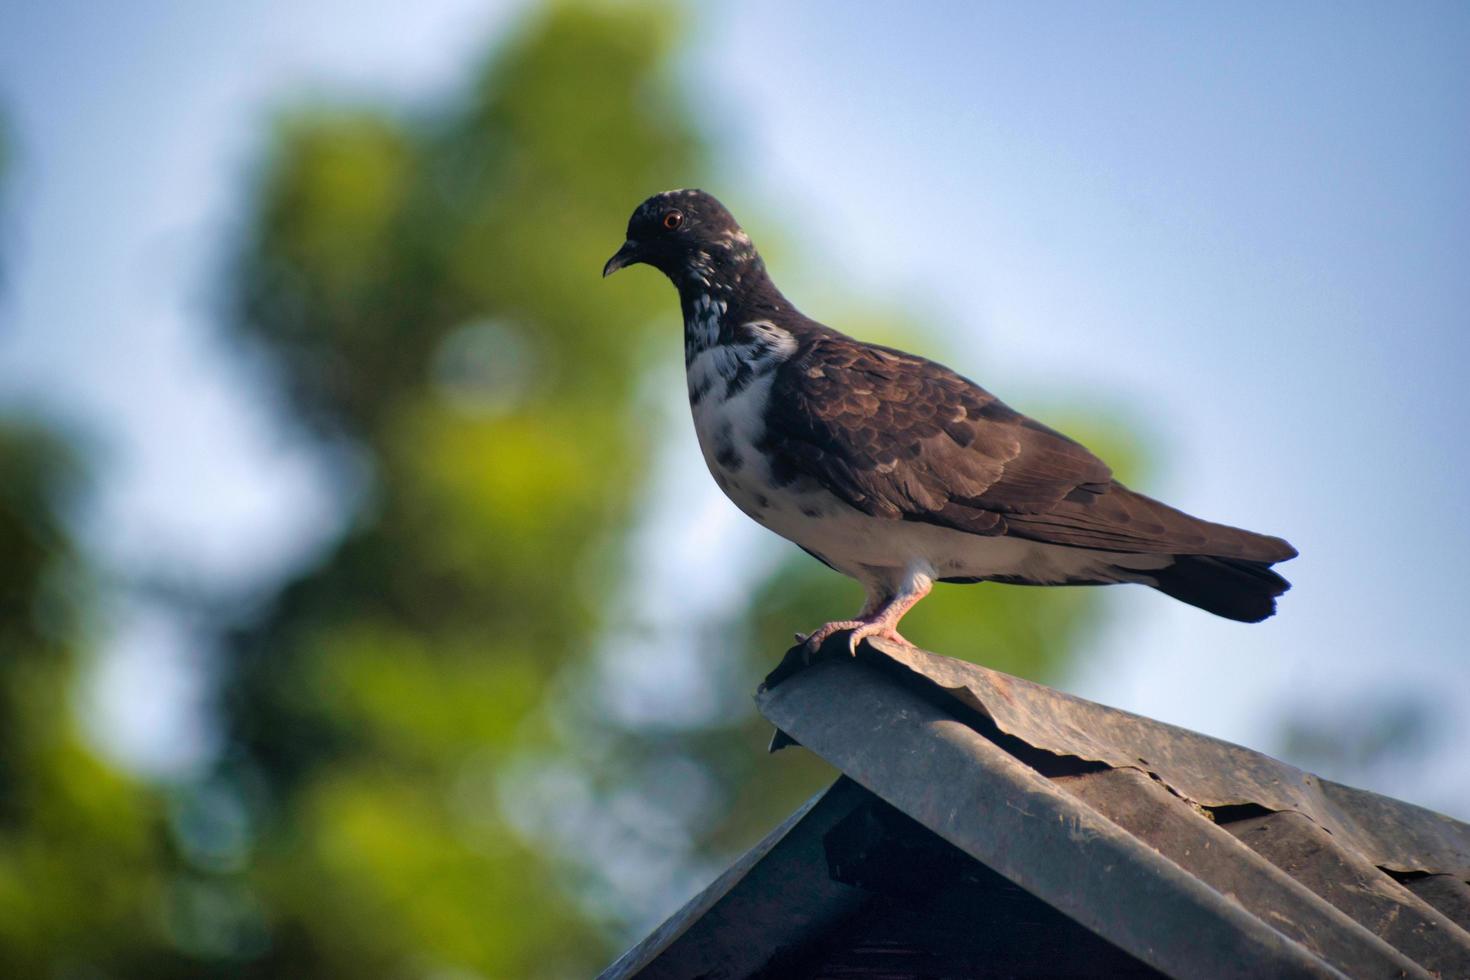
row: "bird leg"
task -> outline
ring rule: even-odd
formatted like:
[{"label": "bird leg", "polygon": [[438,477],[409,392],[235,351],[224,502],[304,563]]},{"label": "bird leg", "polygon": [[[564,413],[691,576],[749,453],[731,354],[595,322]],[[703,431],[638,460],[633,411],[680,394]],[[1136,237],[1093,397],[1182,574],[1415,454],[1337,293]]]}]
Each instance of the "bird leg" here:
[{"label": "bird leg", "polygon": [[781,662],[767,677],[760,690],[769,690],[812,663],[828,640],[840,633],[847,632],[847,653],[855,657],[857,648],[864,639],[877,636],[904,645],[911,645],[896,631],[897,624],[906,612],[929,592],[932,586],[932,577],[913,570],[897,590],[888,587],[870,586],[864,606],[856,619],[829,622],[809,634],[796,634],[796,645],[789,649]]},{"label": "bird leg", "polygon": [[933,584],[929,576],[915,572],[910,574],[898,591],[869,592],[867,601],[857,618],[826,623],[805,637],[798,634],[797,640],[809,650],[809,654],[815,654],[829,638],[838,633],[848,631],[847,646],[850,654],[855,655],[858,645],[866,638],[879,637],[904,645],[911,645],[897,631],[898,622],[916,603],[928,594]]}]

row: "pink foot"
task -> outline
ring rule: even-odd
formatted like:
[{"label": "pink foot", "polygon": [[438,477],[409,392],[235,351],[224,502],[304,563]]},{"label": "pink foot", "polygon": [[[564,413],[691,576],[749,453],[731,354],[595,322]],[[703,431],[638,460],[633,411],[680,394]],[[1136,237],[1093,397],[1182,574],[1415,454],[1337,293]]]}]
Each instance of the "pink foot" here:
[{"label": "pink foot", "polygon": [[897,632],[896,626],[906,612],[930,591],[931,576],[911,569],[901,588],[895,591],[870,588],[863,610],[857,619],[829,622],[807,635],[796,634],[796,645],[787,651],[780,664],[767,677],[760,689],[769,690],[812,663],[826,642],[838,633],[847,632],[847,652],[854,657],[861,641],[871,638],[881,638],[905,647],[913,646]]},{"label": "pink foot", "polygon": [[860,620],[830,621],[808,635],[797,634],[795,639],[807,649],[808,656],[815,655],[830,637],[838,633],[848,631],[847,646],[849,653],[855,657],[857,648],[863,640],[870,637],[886,639],[906,646],[910,645],[889,622],[882,620]]},{"label": "pink foot", "polygon": [[881,637],[906,646],[910,645],[893,627],[889,621],[860,619],[830,622],[809,634],[796,634],[796,645],[788,650],[782,661],[765,679],[760,688],[761,692],[772,689],[789,677],[811,665],[818,657],[825,642],[835,635],[844,632],[848,632],[846,647],[849,655],[855,656],[858,645],[867,637]]}]

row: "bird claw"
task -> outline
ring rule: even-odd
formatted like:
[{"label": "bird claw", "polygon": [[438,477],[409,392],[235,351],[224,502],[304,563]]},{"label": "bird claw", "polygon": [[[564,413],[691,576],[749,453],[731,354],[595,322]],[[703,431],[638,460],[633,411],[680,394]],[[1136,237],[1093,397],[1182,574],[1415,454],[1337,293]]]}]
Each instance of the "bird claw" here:
[{"label": "bird claw", "polygon": [[[861,620],[848,620],[827,623],[803,637],[799,637],[798,642],[808,649],[812,656],[817,655],[833,636],[846,631],[856,635],[871,624]],[[849,636],[848,648],[850,653],[855,654],[856,644]]]},{"label": "bird claw", "polygon": [[796,644],[787,651],[781,662],[764,680],[758,691],[767,691],[814,663],[828,649],[830,641],[839,634],[845,634],[843,645],[850,657],[856,658],[862,642],[871,637],[880,637],[908,646],[908,642],[891,626],[881,622],[853,620],[830,622],[807,634],[795,633]]}]

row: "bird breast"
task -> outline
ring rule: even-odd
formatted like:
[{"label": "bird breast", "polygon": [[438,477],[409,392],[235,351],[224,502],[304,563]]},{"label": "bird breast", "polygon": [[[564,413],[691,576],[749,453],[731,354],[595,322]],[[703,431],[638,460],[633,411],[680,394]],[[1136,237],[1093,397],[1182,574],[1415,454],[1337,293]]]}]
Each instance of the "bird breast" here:
[{"label": "bird breast", "polygon": [[729,343],[716,340],[722,331],[707,324],[690,324],[686,330],[687,352],[686,371],[690,403],[697,437],[710,472],[722,490],[747,514],[764,524],[763,515],[773,507],[773,490],[765,457],[757,448],[764,433],[766,412],[777,367],[796,352],[796,342],[790,333],[765,320],[744,323],[730,331]]},{"label": "bird breast", "polygon": [[817,555],[837,569],[860,580],[878,567],[923,565],[937,577],[987,577],[1009,573],[1044,582],[1074,581],[1091,573],[1095,555],[1080,549],[1058,548],[1017,539],[978,536],[935,525],[878,518],[859,512],[810,480],[776,485],[765,453],[760,450],[777,367],[796,353],[797,343],[790,333],[765,321],[742,324],[728,334],[732,340],[721,344],[719,324],[697,324],[686,330],[688,391],[696,433],[706,463],[719,488],[745,513],[760,524]]}]

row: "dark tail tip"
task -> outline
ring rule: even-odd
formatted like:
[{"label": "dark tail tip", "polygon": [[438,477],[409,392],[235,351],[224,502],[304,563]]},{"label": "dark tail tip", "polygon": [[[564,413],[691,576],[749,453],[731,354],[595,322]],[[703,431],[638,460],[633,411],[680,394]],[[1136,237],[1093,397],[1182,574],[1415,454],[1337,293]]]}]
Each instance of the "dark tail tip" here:
[{"label": "dark tail tip", "polygon": [[1259,622],[1276,613],[1276,599],[1290,588],[1290,583],[1271,568],[1269,563],[1237,559],[1186,555],[1178,557],[1173,565],[1153,574],[1155,588],[1174,598],[1219,616],[1241,622]]}]

